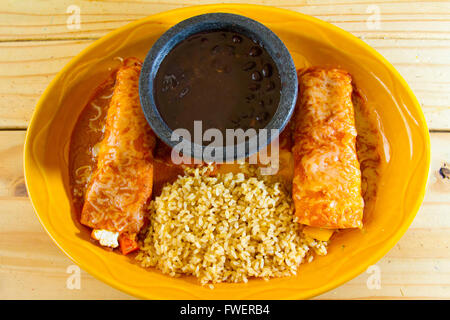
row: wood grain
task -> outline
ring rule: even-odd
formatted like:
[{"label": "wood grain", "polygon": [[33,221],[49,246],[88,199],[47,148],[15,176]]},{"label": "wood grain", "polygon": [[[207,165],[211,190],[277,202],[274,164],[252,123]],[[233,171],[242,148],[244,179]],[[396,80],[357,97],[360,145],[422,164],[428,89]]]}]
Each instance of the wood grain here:
[{"label": "wood grain", "polygon": [[[16,190],[23,190],[22,147],[25,135],[24,131],[0,131],[0,207],[2,208],[0,216],[0,298],[7,299],[17,298],[38,299],[102,299],[133,298],[100,282],[81,270],[81,289],[67,289],[66,284],[69,275],[67,268],[73,264],[56,246],[45,232],[39,222],[26,195]],[[424,202],[412,225],[394,248],[377,263],[381,272],[381,290],[369,290],[366,284],[370,275],[365,273],[336,289],[322,295],[317,299],[363,298],[367,299],[384,298],[450,298],[450,217],[449,213],[450,203],[450,180],[444,180],[438,173],[439,169],[450,157],[450,133],[432,133],[431,140],[433,158],[428,188]]]},{"label": "wood grain", "polygon": [[0,128],[26,129],[35,106],[40,96],[53,78],[65,64],[78,53],[93,41],[71,40],[65,41],[46,41],[14,42],[0,43]]},{"label": "wood grain", "polygon": [[[55,75],[77,54],[95,40],[59,40],[57,41],[33,41],[0,43],[0,128],[26,128],[38,99]],[[365,39],[366,42],[377,50],[390,61],[402,75],[409,84],[421,105],[430,129],[435,130],[450,130],[450,99],[448,90],[450,83],[450,40],[443,40]]]},{"label": "wood grain", "polygon": [[24,179],[23,168],[23,162],[22,158],[23,154],[23,146],[25,139],[25,131],[0,131],[0,200],[5,199],[27,198],[27,193]]},{"label": "wood grain", "polygon": [[[0,207],[0,299],[120,299],[133,298],[108,286],[81,270],[81,290],[67,288],[68,272],[74,265],[57,247],[43,229],[34,213],[26,193],[22,165],[22,154],[25,131],[37,100],[59,70],[84,48],[103,35],[130,22],[159,12],[196,4],[205,4],[223,1],[195,0],[170,0],[160,1],[128,0],[124,1],[54,0],[44,1],[22,0],[6,0],[0,2]],[[450,1],[368,0],[247,0],[248,3],[271,5],[308,14],[336,25],[361,38],[387,58],[408,82],[420,102],[432,134],[432,167],[425,201],[411,227],[399,242],[377,265],[381,273],[381,288],[370,290],[366,284],[371,274],[365,273],[336,289],[322,295],[317,299],[368,298],[439,298],[450,299],[450,252],[448,248],[450,239],[450,180],[442,177],[438,171],[450,158]],[[81,22],[79,30],[71,30],[66,26],[71,13],[67,13],[68,7],[74,4],[80,8]],[[371,18],[378,13],[381,19],[379,28],[371,23]],[[236,0],[226,2],[241,2]]]},{"label": "wood grain", "polygon": [[[1,7],[0,38],[7,40],[97,38],[127,23],[146,16],[171,9],[198,4],[219,3],[223,1],[198,0],[194,2],[189,0],[144,1],[140,0],[116,1],[75,1],[69,0],[45,2],[23,0],[21,1],[6,1]],[[374,1],[370,0],[344,1],[271,0],[273,1],[248,0],[247,3],[271,5],[315,16],[334,24],[359,36],[364,36],[372,38],[390,38],[427,39],[431,36],[435,39],[449,39],[450,19],[450,3],[446,1]],[[67,20],[70,15],[67,11],[68,7],[74,4],[80,8],[82,20],[81,30],[71,30],[67,28]],[[378,8],[382,18],[382,28],[373,30],[367,29],[367,19],[374,11],[374,5]],[[242,1],[229,0],[228,3],[238,3]],[[405,23],[410,26],[405,29]]]},{"label": "wood grain", "polygon": [[[76,5],[80,8],[81,19],[80,30],[69,30],[66,23],[70,15],[66,9],[75,3],[70,0],[45,2],[31,1],[8,1],[0,3],[0,66],[8,66],[8,68],[0,68],[0,128],[26,128],[37,100],[57,72],[73,57],[96,39],[117,28],[137,19],[170,9],[191,5],[192,1],[187,0],[177,1],[76,1]],[[311,15],[334,24],[350,32],[364,40],[387,58],[400,72],[411,86],[423,108],[431,130],[450,130],[450,114],[448,88],[450,81],[450,1],[413,2],[409,1],[296,1],[281,1],[250,1],[250,3],[273,5]],[[370,16],[376,13],[380,14],[381,21],[378,29],[370,24]],[[221,1],[196,1],[196,5]]]}]

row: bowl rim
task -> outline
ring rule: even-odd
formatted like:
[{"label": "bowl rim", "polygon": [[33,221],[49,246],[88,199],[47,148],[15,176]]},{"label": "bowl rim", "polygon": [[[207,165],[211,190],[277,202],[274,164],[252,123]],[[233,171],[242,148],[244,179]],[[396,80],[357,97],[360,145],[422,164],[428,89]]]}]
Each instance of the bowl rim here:
[{"label": "bowl rim", "polygon": [[[414,106],[418,111],[418,117],[424,127],[422,132],[426,150],[424,168],[426,172],[420,181],[422,186],[408,217],[384,246],[376,251],[366,262],[348,272],[345,276],[341,276],[328,284],[311,290],[306,294],[297,294],[290,299],[308,299],[329,291],[358,276],[369,266],[375,263],[390,251],[407,230],[414,219],[424,198],[430,172],[430,136],[425,118],[417,99],[407,83],[396,69],[378,52],[356,36],[332,24],[302,13],[271,6],[250,4],[210,4],[206,5],[192,6],[190,8],[214,10],[224,8],[237,10],[252,7],[256,9],[272,10],[297,19],[305,20],[329,29],[350,39],[376,57],[394,75],[396,79],[404,88]],[[33,131],[37,125],[35,121],[38,111],[55,85],[59,81],[66,71],[78,62],[84,54],[88,52],[94,47],[105,42],[125,30],[133,28],[143,23],[150,17],[156,19],[167,14],[171,14],[187,9],[183,7],[157,13],[132,22],[114,30],[95,41],[81,51],[62,68],[49,84],[39,99],[34,110],[26,133],[23,157],[25,183],[33,209],[41,224],[52,240],[71,260],[96,278],[118,290],[142,299],[149,298],[143,294],[134,292],[127,286],[120,282],[110,278],[88,264],[73,258],[56,239],[52,231],[45,225],[36,209],[36,204],[30,191],[30,182],[27,177],[32,165],[33,159],[31,143]]]},{"label": "bowl rim", "polygon": [[[293,113],[297,99],[298,89],[297,71],[290,52],[280,38],[266,26],[255,20],[239,14],[218,12],[195,15],[179,22],[162,34],[153,45],[147,54],[142,66],[139,82],[139,94],[142,108],[146,118],[156,135],[168,145],[174,148],[179,142],[179,138],[175,141],[171,139],[173,131],[165,122],[159,112],[154,97],[154,82],[160,66],[164,59],[176,46],[189,37],[203,32],[220,31],[232,31],[247,36],[262,46],[272,58],[279,72],[282,86],[280,93],[280,100],[276,112],[265,127],[268,134],[264,135],[259,133],[240,143],[215,147],[222,155],[222,162],[233,161],[247,157],[265,147],[278,137],[279,133],[285,128]],[[203,155],[202,160],[211,162],[217,159],[207,157],[204,153],[207,146],[191,141],[188,150],[190,150],[189,156],[196,158]]]}]

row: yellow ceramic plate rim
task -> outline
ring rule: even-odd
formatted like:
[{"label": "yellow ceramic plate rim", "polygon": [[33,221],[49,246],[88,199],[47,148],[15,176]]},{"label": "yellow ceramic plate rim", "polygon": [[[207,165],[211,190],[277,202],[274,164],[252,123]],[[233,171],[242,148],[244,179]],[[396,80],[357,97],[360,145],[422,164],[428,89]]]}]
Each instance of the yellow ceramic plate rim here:
[{"label": "yellow ceramic plate rim", "polygon": [[[146,298],[145,296],[136,293],[125,285],[114,279],[106,276],[94,268],[83,262],[73,258],[58,241],[57,236],[44,224],[37,211],[30,188],[33,182],[28,179],[28,173],[31,169],[32,156],[30,142],[30,135],[34,130],[37,111],[41,106],[55,85],[60,79],[65,72],[78,62],[85,53],[89,52],[92,48],[101,44],[117,34],[140,24],[150,17],[145,17],[121,27],[109,33],[96,41],[83,50],[67,64],[63,68],[50,83],[42,95],[35,109],[28,128],[25,141],[24,154],[24,163],[25,181],[33,207],[39,220],[50,237],[65,254],[82,268],[100,280],[118,289],[140,298]],[[422,186],[407,220],[403,222],[401,226],[389,240],[384,243],[370,258],[344,275],[339,277],[329,284],[309,291],[308,294],[300,293],[294,298],[310,298],[328,291],[346,282],[360,274],[369,266],[373,264],[381,258],[393,247],[406,231],[412,222],[424,198],[429,173],[430,163],[430,139],[423,113],[419,112],[420,121],[424,128],[422,133],[425,138],[425,148],[427,152],[425,158],[427,172],[420,181]],[[190,7],[187,8],[206,8],[213,10],[219,10],[223,7],[232,9],[257,8],[263,8],[276,11],[318,24],[341,34],[357,43],[373,54],[393,74],[395,78],[402,85],[413,102],[416,109],[421,111],[421,107],[407,83],[393,66],[380,54],[360,39],[345,31],[331,24],[311,16],[288,10],[274,7],[259,5],[235,4],[215,4]],[[152,15],[152,19],[156,19],[170,13],[180,12],[187,9],[185,8],[179,8]]]}]

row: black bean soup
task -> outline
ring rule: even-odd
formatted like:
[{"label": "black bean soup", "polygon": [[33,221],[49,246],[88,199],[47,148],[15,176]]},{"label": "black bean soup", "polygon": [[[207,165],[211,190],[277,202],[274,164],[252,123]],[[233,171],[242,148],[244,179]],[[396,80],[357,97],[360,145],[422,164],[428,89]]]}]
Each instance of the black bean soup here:
[{"label": "black bean soup", "polygon": [[163,119],[171,129],[184,128],[193,133],[193,120],[202,120],[202,129],[216,128],[225,133],[225,129],[234,129],[241,128],[245,130],[251,128],[260,129],[265,127],[273,116],[277,109],[280,97],[281,83],[280,77],[274,61],[263,47],[251,39],[235,32],[217,31],[212,31],[193,35],[181,42],[169,52],[162,62],[156,76],[154,89],[156,105]]}]

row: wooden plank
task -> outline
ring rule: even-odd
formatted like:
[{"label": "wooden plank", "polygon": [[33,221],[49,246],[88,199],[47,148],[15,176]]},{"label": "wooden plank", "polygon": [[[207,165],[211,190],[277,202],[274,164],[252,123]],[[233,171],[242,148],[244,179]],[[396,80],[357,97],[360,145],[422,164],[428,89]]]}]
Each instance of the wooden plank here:
[{"label": "wooden plank", "polygon": [[[125,299],[132,298],[100,282],[81,270],[81,289],[68,289],[67,284],[73,264],[52,242],[39,223],[28,200],[23,193],[17,193],[18,181],[23,181],[22,162],[22,147],[24,131],[0,131],[0,205],[2,209],[0,216],[0,298],[7,299],[19,298],[24,299]],[[433,160],[428,188],[425,200],[417,216],[409,230],[394,248],[376,264],[380,269],[381,289],[370,289],[367,285],[370,274],[364,273],[340,287],[318,297],[320,299],[365,298],[369,299],[382,298],[450,298],[450,258],[449,243],[450,217],[449,213],[450,203],[450,180],[444,180],[438,173],[442,165],[450,160],[450,133],[431,133],[431,139]]]},{"label": "wooden plank", "polygon": [[27,198],[27,193],[24,179],[23,168],[23,146],[25,139],[25,131],[0,131],[0,199],[6,198],[9,199],[11,198],[16,199]]},{"label": "wooden plank", "polygon": [[23,42],[5,43],[0,43],[0,128],[26,128],[31,117],[35,106],[39,98],[52,79],[63,67],[73,57],[93,41],[74,41]]},{"label": "wooden plank", "polygon": [[0,299],[127,299],[129,296],[104,284],[85,272],[81,271],[80,289],[75,288],[67,285],[67,281],[73,273],[74,263],[61,252],[46,233],[35,215],[28,198],[7,198],[3,197],[0,201],[2,212],[0,216],[0,244]]},{"label": "wooden plank", "polygon": [[[55,74],[75,55],[94,40],[76,41],[28,41],[32,39],[95,39],[110,31],[136,19],[165,10],[192,4],[187,0],[182,1],[130,1],[122,2],[110,1],[106,2],[76,1],[81,11],[81,30],[68,30],[66,22],[69,16],[66,12],[72,1],[59,1],[41,2],[19,1],[1,2],[0,7],[0,41],[7,41],[0,46],[0,64],[9,68],[0,68],[0,128],[26,128],[36,101]],[[362,38],[390,60],[410,84],[417,96],[424,110],[430,129],[435,130],[450,130],[450,116],[448,88],[450,81],[450,65],[448,51],[450,47],[450,3],[445,1],[423,2],[412,2],[372,1],[340,1],[331,3],[326,1],[265,1],[264,4],[271,4],[312,15],[337,25]],[[373,29],[369,19],[378,9],[381,21],[378,29]],[[15,40],[26,41],[21,43],[9,43]],[[199,0],[197,4],[208,3]]]},{"label": "wooden plank", "polygon": [[[55,39],[96,38],[125,24],[137,19],[166,10],[193,5],[192,1],[188,0],[150,1],[135,0],[131,1],[70,1],[72,0],[38,2],[30,0],[23,1],[3,1],[0,7],[0,38],[4,40]],[[374,38],[390,38],[427,39],[431,37],[435,39],[449,39],[450,19],[450,3],[446,1],[376,1],[368,0],[316,1],[268,0],[264,1],[250,0],[246,2],[275,6],[312,15],[334,24],[359,36]],[[72,12],[66,13],[71,5],[76,5],[80,9],[81,19],[81,28],[77,30],[72,30],[67,27],[67,22]],[[379,29],[371,28],[367,22],[370,16],[377,13],[381,14],[381,25]],[[219,3],[223,1],[199,0],[194,4],[204,4]],[[241,2],[235,0],[227,2]],[[409,21],[416,21],[412,25]]]},{"label": "wooden plank", "polygon": [[[0,43],[0,128],[26,128],[38,99],[55,75],[72,58],[83,49],[93,42],[93,40],[64,40],[60,41],[34,41],[6,43]],[[450,99],[448,88],[450,81],[450,40],[401,40],[379,39],[363,39],[370,45],[376,49],[392,63],[410,85],[422,106],[429,128],[433,130],[450,130]]]}]

